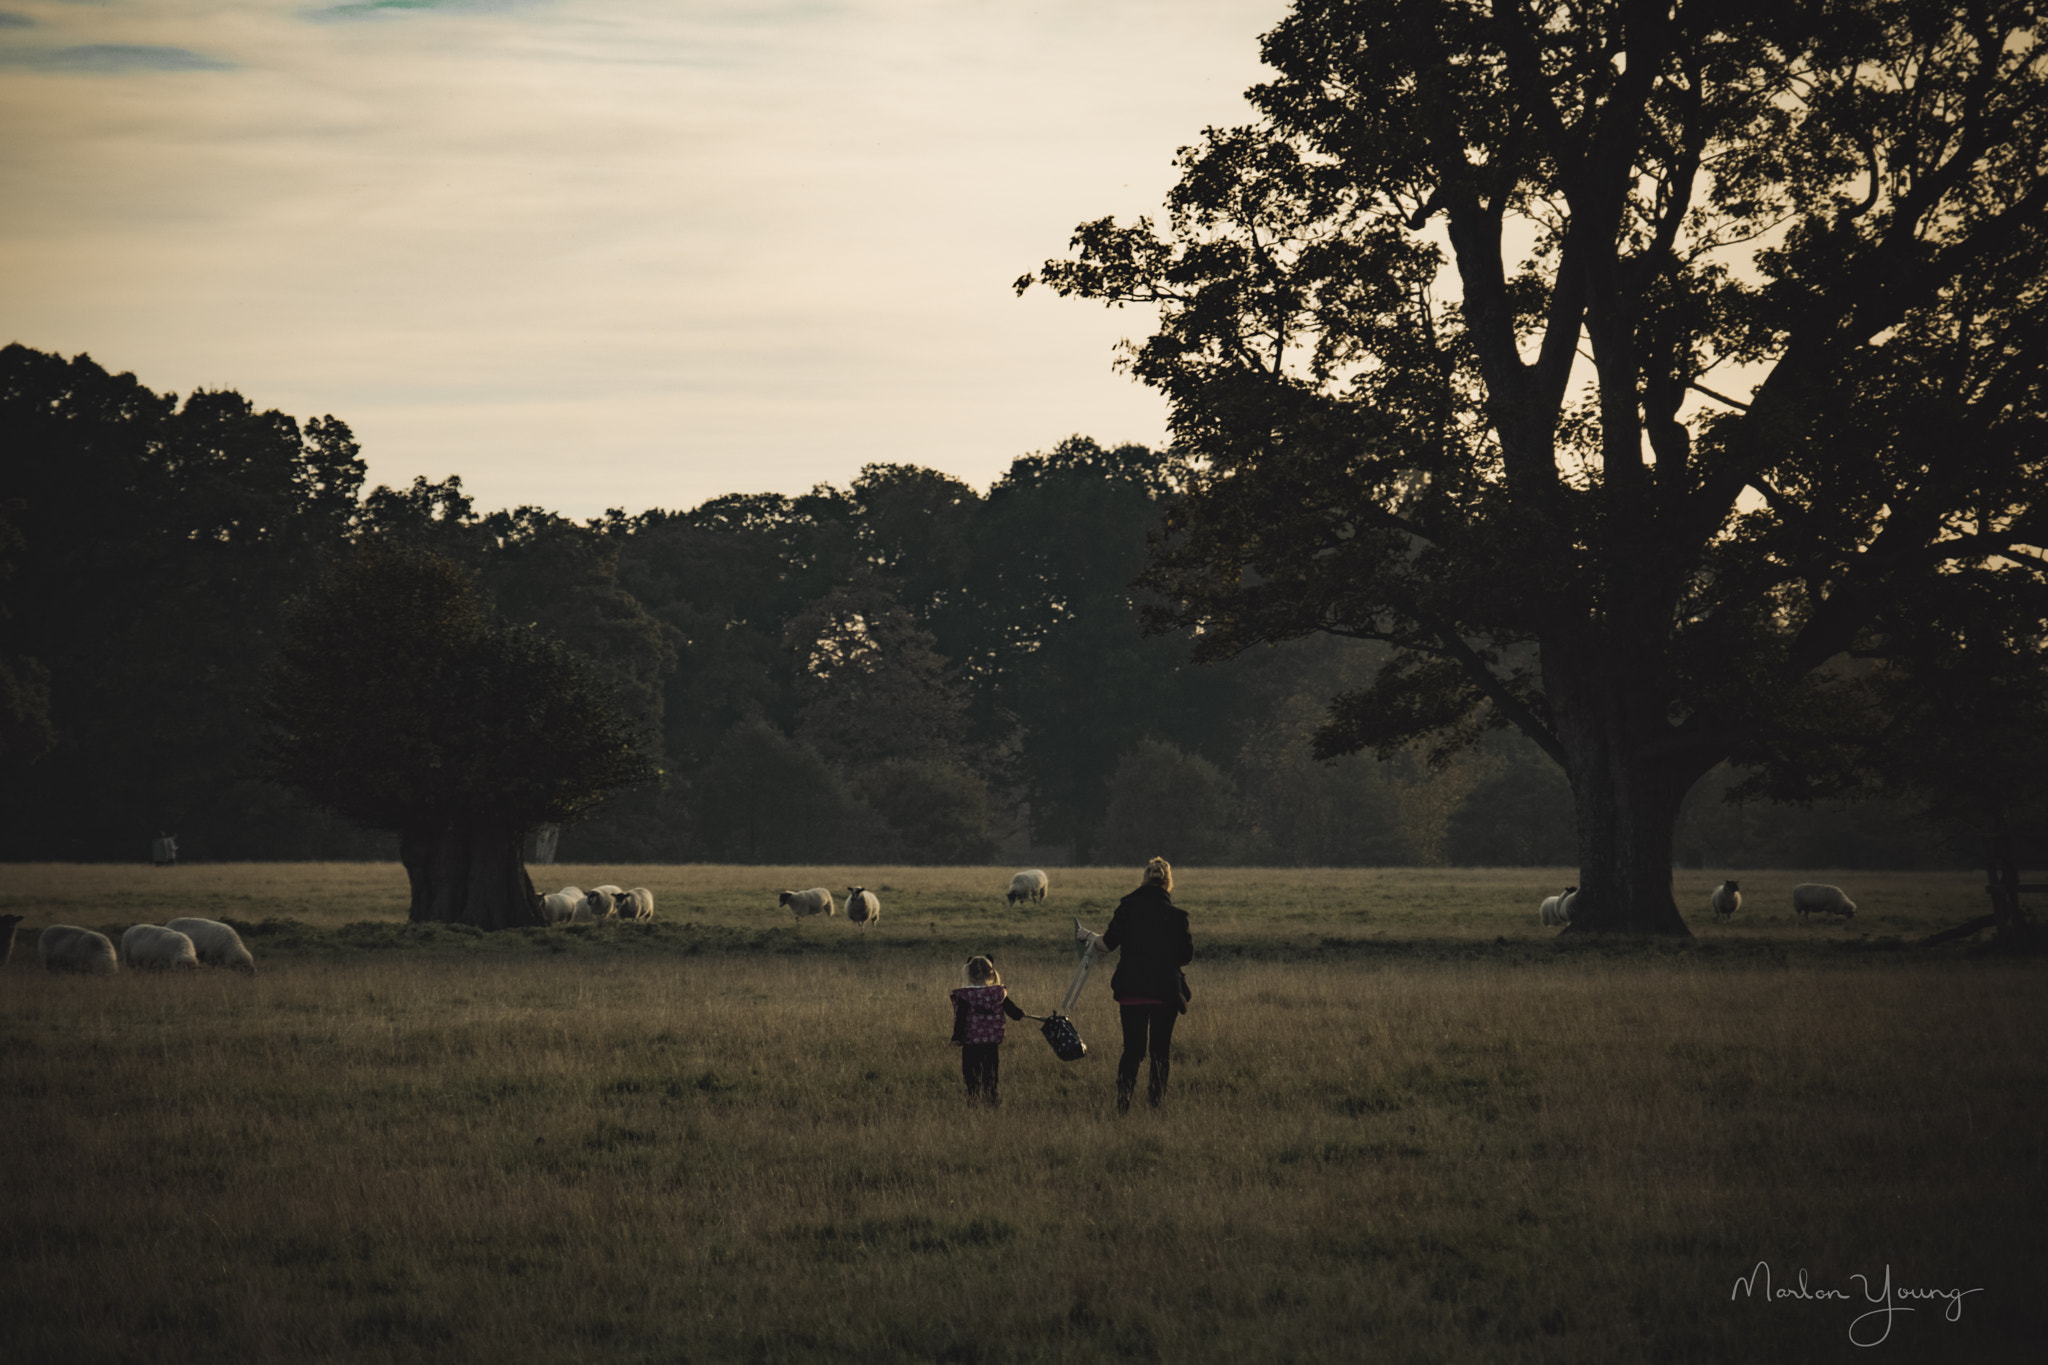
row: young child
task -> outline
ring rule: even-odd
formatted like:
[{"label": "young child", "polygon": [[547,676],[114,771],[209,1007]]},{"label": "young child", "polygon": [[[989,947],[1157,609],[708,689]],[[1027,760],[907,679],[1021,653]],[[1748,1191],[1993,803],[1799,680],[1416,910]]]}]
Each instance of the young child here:
[{"label": "young child", "polygon": [[953,1043],[962,1047],[962,1074],[970,1101],[983,1097],[992,1108],[999,1104],[999,1049],[1005,1033],[1005,1017],[1021,1020],[1026,1014],[1009,998],[998,971],[990,958],[978,955],[968,960],[965,967],[965,984],[951,993],[954,1010]]}]

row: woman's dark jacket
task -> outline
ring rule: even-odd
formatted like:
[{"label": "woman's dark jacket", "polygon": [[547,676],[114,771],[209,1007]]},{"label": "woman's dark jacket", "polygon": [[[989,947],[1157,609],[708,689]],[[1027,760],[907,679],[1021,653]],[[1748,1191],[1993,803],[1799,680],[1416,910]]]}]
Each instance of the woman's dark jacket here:
[{"label": "woman's dark jacket", "polygon": [[1178,1004],[1185,1013],[1187,996],[1180,967],[1192,960],[1193,948],[1187,913],[1172,904],[1167,891],[1147,884],[1122,899],[1101,939],[1104,946],[1122,953],[1111,983],[1112,995],[1147,997]]}]

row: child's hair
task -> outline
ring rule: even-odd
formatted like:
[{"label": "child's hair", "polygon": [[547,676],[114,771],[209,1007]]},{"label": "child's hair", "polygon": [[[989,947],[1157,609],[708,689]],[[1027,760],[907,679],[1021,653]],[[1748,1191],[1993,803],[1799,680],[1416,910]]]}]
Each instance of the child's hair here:
[{"label": "child's hair", "polygon": [[969,959],[965,965],[965,978],[969,986],[998,985],[1002,984],[1000,974],[992,960],[988,956],[978,955]]},{"label": "child's hair", "polygon": [[1142,884],[1148,886],[1155,885],[1170,893],[1173,883],[1170,864],[1162,857],[1154,857],[1149,861],[1144,870]]}]

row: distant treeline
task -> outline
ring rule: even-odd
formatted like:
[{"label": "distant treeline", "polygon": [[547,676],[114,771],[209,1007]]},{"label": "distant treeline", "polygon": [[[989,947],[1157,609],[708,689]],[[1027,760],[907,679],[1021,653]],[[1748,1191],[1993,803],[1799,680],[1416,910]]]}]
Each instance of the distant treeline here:
[{"label": "distant treeline", "polygon": [[[1381,660],[1374,647],[1324,637],[1196,668],[1181,637],[1145,634],[1134,581],[1173,487],[1162,453],[1078,437],[1015,461],[985,494],[943,473],[906,465],[867,465],[848,488],[720,497],[688,511],[614,512],[582,524],[533,506],[478,514],[457,478],[368,491],[357,445],[343,422],[260,412],[234,391],[155,394],[128,375],[14,345],[0,352],[0,436],[6,473],[0,717],[0,860],[139,860],[156,834],[175,833],[188,860],[392,857],[392,836],[351,829],[263,779],[256,746],[267,670],[290,606],[363,536],[385,536],[430,548],[473,568],[505,617],[539,626],[578,652],[640,726],[665,775],[562,834],[559,857],[576,862],[980,862],[1007,856],[1130,864],[1156,853],[1194,864],[1366,865],[1576,863],[1571,798],[1561,773],[1523,739],[1500,732],[1433,769],[1415,752],[1313,761],[1309,741],[1332,694],[1365,683]],[[1680,858],[1713,866],[1925,864],[1943,856],[1930,835],[1888,805],[1807,810],[1726,806],[1719,772],[1697,792],[1679,831]]]}]

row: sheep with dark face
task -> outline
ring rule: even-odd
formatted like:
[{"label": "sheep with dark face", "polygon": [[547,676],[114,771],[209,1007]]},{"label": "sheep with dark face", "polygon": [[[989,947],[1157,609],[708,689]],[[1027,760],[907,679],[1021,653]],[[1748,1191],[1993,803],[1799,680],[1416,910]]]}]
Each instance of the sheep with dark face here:
[{"label": "sheep with dark face", "polygon": [[654,897],[646,887],[636,887],[613,895],[616,918],[622,921],[651,922],[654,916]]},{"label": "sheep with dark face", "polygon": [[1838,915],[1847,918],[1854,918],[1856,906],[1840,888],[1825,884],[1800,884],[1793,889],[1792,896],[1793,909],[1803,923],[1810,915],[1821,914],[1831,918]]},{"label": "sheep with dark face", "polygon": [[215,920],[193,917],[182,917],[170,921],[166,927],[183,934],[190,939],[199,962],[211,966],[229,968],[251,976],[256,970],[253,957],[232,926]]},{"label": "sheep with dark face", "polygon": [[850,887],[846,903],[846,911],[849,921],[864,927],[878,923],[881,913],[878,896],[862,887]]},{"label": "sheep with dark face", "polygon": [[835,905],[829,890],[823,887],[816,887],[801,892],[785,891],[779,893],[778,904],[791,910],[794,916],[801,918],[823,914],[827,916],[837,915]]},{"label": "sheep with dark face", "polygon": [[616,897],[622,890],[614,885],[604,885],[592,889],[577,908],[573,917],[576,922],[592,922],[613,920],[617,918]]},{"label": "sheep with dark face", "polygon": [[114,944],[103,934],[69,925],[52,925],[43,930],[39,940],[39,954],[46,970],[78,972],[89,974],[114,974],[119,966]]},{"label": "sheep with dark face", "polygon": [[1568,926],[1578,887],[1568,887],[1560,894],[1546,898],[1540,903],[1539,911],[1541,922],[1545,927]]},{"label": "sheep with dark face", "polygon": [[1026,900],[1043,902],[1049,889],[1049,879],[1043,870],[1032,869],[1015,873],[1006,894],[1006,902],[1013,905]]},{"label": "sheep with dark face", "polygon": [[1710,899],[1710,905],[1716,920],[1725,922],[1731,919],[1734,913],[1740,909],[1742,901],[1738,882],[1728,879],[1714,890]]}]

